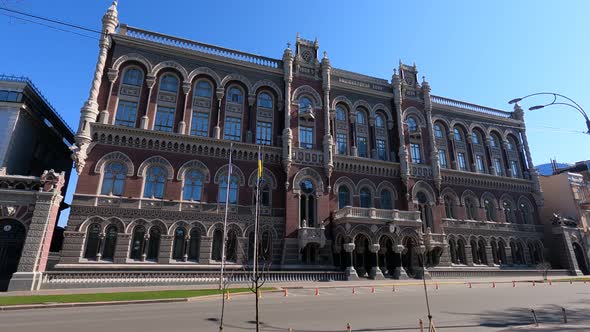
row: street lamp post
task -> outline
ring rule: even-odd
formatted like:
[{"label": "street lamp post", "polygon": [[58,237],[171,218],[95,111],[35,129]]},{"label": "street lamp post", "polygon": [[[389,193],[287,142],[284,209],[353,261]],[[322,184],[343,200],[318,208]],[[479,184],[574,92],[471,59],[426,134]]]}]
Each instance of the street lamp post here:
[{"label": "street lamp post", "polygon": [[[553,96],[553,101],[549,103],[545,104],[536,105],[529,108],[530,111],[538,110],[539,109],[554,105],[563,105],[568,106],[575,109],[584,117],[588,131],[586,133],[590,135],[590,120],[588,116],[582,107],[569,97],[557,93],[549,92],[541,92],[539,93],[535,93],[519,98],[512,99],[507,103],[512,104],[517,103],[527,98],[539,95],[549,95]],[[558,97],[567,100],[567,102],[558,101]]]}]

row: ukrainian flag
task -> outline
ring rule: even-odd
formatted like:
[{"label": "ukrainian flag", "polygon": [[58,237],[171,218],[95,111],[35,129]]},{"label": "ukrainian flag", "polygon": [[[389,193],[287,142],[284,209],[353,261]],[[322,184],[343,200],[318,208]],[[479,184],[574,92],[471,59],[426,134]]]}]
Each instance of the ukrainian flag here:
[{"label": "ukrainian flag", "polygon": [[263,164],[261,150],[259,147],[258,156],[258,179],[260,180],[262,178],[263,170]]}]

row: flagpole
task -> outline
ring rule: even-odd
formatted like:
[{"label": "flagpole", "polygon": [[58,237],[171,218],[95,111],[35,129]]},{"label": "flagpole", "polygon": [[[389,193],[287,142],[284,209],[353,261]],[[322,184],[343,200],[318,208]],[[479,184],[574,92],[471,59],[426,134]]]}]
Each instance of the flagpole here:
[{"label": "flagpole", "polygon": [[254,228],[254,240],[253,263],[253,280],[255,280],[257,276],[258,261],[257,256],[258,258],[258,228],[259,192],[260,183],[261,175],[260,165],[261,159],[261,149],[259,145],[257,172],[258,176],[257,177],[255,199],[255,208],[254,215],[255,213]]},{"label": "flagpole", "polygon": [[230,143],[229,160],[227,179],[226,195],[225,204],[225,213],[223,227],[222,253],[221,262],[220,280],[219,289],[223,289],[223,279],[225,262],[226,256],[225,258],[226,251],[225,253],[227,230],[227,221],[229,205],[230,182],[231,178],[232,168],[232,161],[233,143]]}]

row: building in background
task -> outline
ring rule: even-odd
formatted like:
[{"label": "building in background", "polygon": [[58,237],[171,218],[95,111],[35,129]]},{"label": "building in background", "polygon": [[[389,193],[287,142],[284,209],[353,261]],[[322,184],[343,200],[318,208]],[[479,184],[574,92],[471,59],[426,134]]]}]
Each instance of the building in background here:
[{"label": "building in background", "polygon": [[[48,275],[46,287],[73,287],[98,272],[116,284],[175,282],[160,276],[177,275],[177,282],[219,269],[223,242],[222,227],[226,197],[229,197],[229,223],[226,250],[230,270],[241,270],[253,261],[253,201],[258,147],[262,147],[264,170],[260,240],[261,259],[275,270],[337,271],[348,278],[420,277],[425,273],[438,277],[536,273],[534,267],[545,259],[544,235],[538,212],[543,199],[527,141],[522,109],[517,104],[512,113],[434,95],[426,79],[419,80],[417,66],[399,63],[390,81],[332,67],[325,51],[321,57],[318,42],[297,37],[294,48],[288,46],[279,60],[120,25],[115,1],[103,18],[103,34],[97,65],[89,96],[82,108],[74,154],[79,177],[68,222],[60,264]],[[234,164],[228,166],[230,150]]]},{"label": "building in background", "polygon": [[551,246],[550,250],[552,263],[555,267],[567,269],[578,273],[589,274],[590,240],[589,234],[590,214],[590,176],[589,169],[590,161],[582,161],[570,166],[562,167],[553,166],[553,175],[539,177],[544,192],[545,202],[542,212],[542,219],[546,224],[548,242]]},{"label": "building in background", "polygon": [[55,110],[28,78],[9,76],[0,76],[0,289],[32,289],[39,286],[39,275],[45,270],[53,233],[60,211],[68,206],[62,203],[72,167],[69,147],[74,141],[74,134]]}]

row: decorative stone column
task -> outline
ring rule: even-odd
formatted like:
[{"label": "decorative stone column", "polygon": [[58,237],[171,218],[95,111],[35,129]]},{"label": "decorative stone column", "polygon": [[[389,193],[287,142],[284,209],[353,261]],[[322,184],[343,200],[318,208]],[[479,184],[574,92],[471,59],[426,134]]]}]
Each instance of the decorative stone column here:
[{"label": "decorative stone column", "polygon": [[253,128],[255,131],[256,127],[256,113],[254,110],[254,104],[256,100],[256,95],[254,94],[249,94],[248,97],[248,121],[246,121],[246,143],[253,143],[254,141],[254,137]]},{"label": "decorative stone column", "polygon": [[492,248],[490,245],[486,245],[485,249],[486,259],[488,264],[487,265],[491,267],[495,266],[494,259],[494,255],[492,252]]},{"label": "decorative stone column", "polygon": [[82,232],[70,231],[64,231],[64,239],[63,241],[59,264],[73,264],[78,263],[82,255],[84,250],[83,245],[86,234]]},{"label": "decorative stone column", "polygon": [[173,235],[161,235],[160,242],[160,248],[158,258],[158,260],[157,260],[159,264],[166,264],[170,263],[170,262],[172,251]]},{"label": "decorative stone column", "polygon": [[347,280],[359,280],[359,278],[353,265],[353,252],[355,248],[355,244],[353,243],[345,243],[343,246],[346,253],[348,253],[347,257],[348,257],[347,267],[345,271]]},{"label": "decorative stone column", "polygon": [[465,262],[462,262],[465,264],[469,266],[474,266],[473,256],[472,252],[472,248],[470,244],[471,243],[466,243],[465,246]]},{"label": "decorative stone column", "polygon": [[148,129],[149,123],[149,119],[148,115],[150,108],[150,103],[152,94],[154,89],[153,88],[155,84],[156,80],[156,77],[151,75],[146,75],[146,80],[145,78],[146,85],[148,89],[148,98],[146,102],[146,107],[145,112],[141,118],[140,121],[140,128],[146,130]]},{"label": "decorative stone column", "polygon": [[186,131],[186,126],[185,117],[189,99],[190,99],[189,93],[191,89],[191,83],[186,81],[182,83],[182,87],[184,95],[184,101],[183,106],[184,104],[181,114],[181,120],[178,125],[178,129],[177,132],[181,134],[188,134]]},{"label": "decorative stone column", "polygon": [[330,102],[331,80],[331,67],[330,62],[327,56],[327,52],[324,51],[323,57],[321,62],[322,78],[322,86],[324,94],[323,107],[324,115],[325,131],[323,139],[324,165],[325,172],[328,178],[330,178],[334,167],[333,158],[333,137],[331,132],[330,109],[329,100]]},{"label": "decorative stone column", "polygon": [[288,181],[290,168],[292,163],[292,146],[293,136],[291,128],[291,86],[293,78],[293,70],[292,66],[293,62],[293,54],[290,48],[289,42],[283,54],[283,67],[285,86],[285,105],[284,110],[285,114],[284,119],[284,128],[282,133],[283,137],[282,142],[283,145],[282,158],[283,167],[286,175],[285,188],[288,189],[289,183]]},{"label": "decorative stone column", "polygon": [[384,278],[383,274],[379,266],[379,253],[380,245],[378,244],[373,244],[369,246],[369,248],[370,252],[374,254],[373,257],[373,266],[370,271],[368,276],[372,279],[379,280],[383,280]]},{"label": "decorative stone column", "polygon": [[417,269],[416,278],[420,278],[424,277],[424,279],[431,279],[430,273],[428,271],[425,265],[426,263],[426,259],[425,255],[426,251],[426,247],[424,245],[420,245],[422,246],[419,246],[415,249],[417,254],[421,257],[421,262],[422,264],[417,267]]},{"label": "decorative stone column", "polygon": [[129,250],[131,242],[131,234],[122,233],[118,233],[117,236],[115,252],[113,260],[113,264],[125,264],[129,255]]},{"label": "decorative stone column", "polygon": [[[395,113],[397,117],[399,141],[399,154],[400,172],[402,180],[406,188],[406,197],[410,198],[409,197],[408,189],[409,170],[408,157],[408,153],[405,142],[405,138],[403,128],[404,121],[401,107],[402,99],[401,87],[402,83],[401,79],[396,70],[394,68],[394,73],[392,77],[392,86],[394,94],[394,99]],[[401,60],[400,62],[400,72],[401,70]]]},{"label": "decorative stone column", "polygon": [[221,139],[221,129],[220,125],[221,119],[221,106],[225,91],[222,87],[218,87],[216,90],[217,104],[217,119],[216,124],[213,131],[213,138],[217,139]]},{"label": "decorative stone column", "polygon": [[395,266],[394,270],[392,274],[393,278],[396,279],[400,280],[404,280],[408,279],[408,276],[405,270],[402,266],[402,258],[403,252],[405,248],[403,245],[398,245],[394,247],[394,251],[396,255],[399,255],[399,264]]},{"label": "decorative stone column", "polygon": [[45,271],[50,247],[57,216],[59,212],[59,207],[62,200],[61,191],[65,181],[65,172],[57,174],[52,170],[44,172],[41,178],[42,189],[35,194],[35,203],[30,224],[26,236],[17,270],[13,275],[10,281],[8,291],[21,290],[26,290],[30,291],[39,289],[42,277],[42,273]]},{"label": "decorative stone column", "polygon": [[504,247],[505,257],[506,261],[501,263],[508,265],[513,265],[514,263],[512,257],[512,250],[509,244],[507,245]]},{"label": "decorative stone column", "polygon": [[201,236],[199,255],[199,263],[202,264],[211,264],[212,242],[212,237],[207,236],[203,236],[202,238]]},{"label": "decorative stone column", "polygon": [[426,118],[428,134],[428,141],[431,147],[430,156],[433,173],[434,181],[438,191],[440,192],[442,183],[442,178],[439,159],[438,150],[435,139],[433,122],[432,119],[432,108],[431,97],[430,93],[431,89],[428,82],[426,81],[424,75],[423,77],[422,88],[425,107],[426,114]]}]

